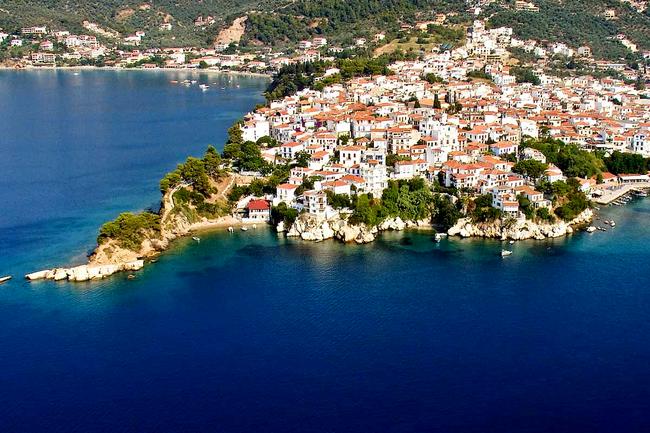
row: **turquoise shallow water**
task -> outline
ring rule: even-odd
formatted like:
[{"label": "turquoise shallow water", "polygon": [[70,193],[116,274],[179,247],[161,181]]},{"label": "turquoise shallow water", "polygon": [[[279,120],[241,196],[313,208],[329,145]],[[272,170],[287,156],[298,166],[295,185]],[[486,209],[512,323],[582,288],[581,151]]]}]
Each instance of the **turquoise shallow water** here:
[{"label": "turquoise shallow water", "polygon": [[[618,221],[615,230],[543,242],[524,242],[513,245],[514,255],[502,260],[498,241],[451,239],[436,245],[427,232],[387,233],[370,246],[344,245],[334,242],[309,243],[277,237],[272,231],[260,228],[246,232],[201,234],[201,244],[185,239],[131,281],[122,276],[91,284],[12,281],[0,288],[0,431],[97,431],[346,432],[350,431],[397,432],[580,432],[645,431],[650,421],[650,304],[649,283],[650,199],[621,208],[607,208],[605,218]],[[11,211],[3,215],[0,265],[19,271],[42,264],[54,256],[61,238],[81,251],[91,245],[97,220],[121,207],[145,207],[156,198],[155,186],[142,181],[133,193],[116,185],[107,191],[96,182],[98,211],[88,216],[85,210],[94,208],[86,189],[75,185],[94,181],[70,176],[46,190],[52,194],[65,190],[70,196],[63,221],[49,227],[48,222],[59,218],[58,202],[44,200],[37,211],[20,205],[24,199],[2,190]],[[216,98],[200,108],[191,131],[178,127],[157,135],[160,125],[148,130],[148,151],[169,139],[171,132],[190,135],[214,121],[203,109],[220,107]],[[168,86],[166,77],[154,86],[145,75],[137,77],[155,94],[170,91],[179,99],[205,97]],[[66,174],[64,162],[85,149],[83,145],[45,169]],[[124,157],[114,169],[140,171],[133,157]],[[6,114],[1,116],[3,153],[11,136]],[[24,170],[23,195],[30,197],[29,179],[47,175]],[[116,98],[127,93],[120,76],[110,82]],[[35,153],[25,140],[18,162]],[[137,135],[132,128],[123,134],[124,147]],[[255,94],[258,82],[236,90]],[[206,132],[205,143],[217,140]]]}]

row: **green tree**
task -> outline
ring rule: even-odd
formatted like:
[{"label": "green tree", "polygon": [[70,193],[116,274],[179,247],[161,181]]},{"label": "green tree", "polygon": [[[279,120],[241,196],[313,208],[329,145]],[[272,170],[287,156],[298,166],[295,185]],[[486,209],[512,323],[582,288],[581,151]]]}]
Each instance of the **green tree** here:
[{"label": "green tree", "polygon": [[436,109],[441,109],[441,102],[440,102],[438,94],[436,93],[434,96],[433,108]]},{"label": "green tree", "polygon": [[213,147],[215,146],[209,145],[203,158],[203,161],[206,173],[212,178],[216,178],[220,175],[221,171],[220,167],[221,165],[221,157],[217,150]]},{"label": "green tree", "polygon": [[544,174],[548,167],[548,164],[536,160],[530,159],[528,160],[523,160],[518,162],[513,166],[512,171],[523,175],[528,177],[536,181],[538,179]]}]

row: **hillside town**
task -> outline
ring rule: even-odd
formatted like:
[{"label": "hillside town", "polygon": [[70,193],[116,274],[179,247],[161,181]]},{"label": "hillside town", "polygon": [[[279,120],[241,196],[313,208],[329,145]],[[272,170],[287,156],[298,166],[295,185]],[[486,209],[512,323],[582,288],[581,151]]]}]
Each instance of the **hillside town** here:
[{"label": "hillside town", "polygon": [[[419,177],[444,187],[479,195],[491,194],[492,206],[505,215],[522,219],[521,196],[535,209],[552,208],[552,202],[536,187],[542,182],[567,181],[567,175],[536,148],[519,148],[524,139],[555,139],[604,156],[619,152],[650,156],[650,101],[642,87],[619,79],[586,76],[559,78],[545,74],[541,69],[533,70],[537,83],[519,82],[499,55],[504,46],[513,44],[509,29],[487,30],[477,21],[465,47],[455,50],[429,54],[418,60],[396,62],[390,66],[391,75],[360,77],[326,86],[321,91],[306,89],[248,114],[242,126],[243,140],[256,142],[267,135],[278,143],[278,147],[262,147],[262,155],[267,162],[275,164],[304,160],[303,164],[292,169],[289,181],[278,186],[272,205],[282,203],[321,217],[335,212],[328,204],[328,191],[335,194],[370,194],[379,198],[390,180],[407,180]],[[602,176],[577,179],[583,192],[594,199],[621,190],[624,184],[649,184],[648,172],[615,175],[605,171]],[[546,165],[543,174],[536,178],[512,171],[517,162],[533,160]],[[472,71],[482,71],[492,79],[466,79]],[[339,74],[337,69],[325,71],[325,77]],[[433,75],[437,80],[424,79]]]},{"label": "hillside town", "polygon": [[[336,213],[328,203],[327,191],[337,195],[369,194],[379,198],[390,180],[426,179],[441,186],[480,195],[491,194],[492,206],[504,215],[522,218],[521,197],[534,209],[552,209],[552,203],[536,186],[541,182],[565,181],[568,177],[536,148],[519,149],[523,139],[541,137],[574,144],[585,150],[611,155],[614,151],[650,156],[650,99],[644,83],[649,79],[647,67],[631,68],[628,64],[594,60],[588,47],[571,48],[564,44],[517,40],[510,28],[487,28],[485,21],[476,20],[468,30],[463,44],[455,48],[445,44],[389,66],[390,74],[341,79],[341,72],[335,65],[336,53],[382,43],[381,32],[370,41],[358,39],[353,47],[332,47],[324,37],[302,41],[291,55],[269,49],[254,53],[238,53],[233,43],[200,49],[184,48],[138,49],[145,32],[124,37],[119,49],[109,47],[94,35],[74,35],[66,31],[51,32],[45,27],[23,28],[20,35],[0,34],[0,41],[11,48],[26,45],[34,48],[20,65],[36,66],[101,59],[102,65],[118,67],[203,69],[273,73],[288,65],[321,62],[332,65],[316,81],[323,80],[321,91],[307,88],[248,114],[241,126],[244,141],[256,142],[269,137],[277,147],[264,140],[260,154],[270,164],[302,163],[292,169],[288,182],[278,185],[274,197],[251,197],[237,204],[249,218],[270,220],[271,206],[283,204],[321,217]],[[606,171],[601,178],[579,178],[581,191],[595,198],[624,183],[649,182],[647,172],[614,176]],[[569,75],[562,78],[547,73],[546,63],[557,56],[578,59],[603,74]],[[534,177],[512,171],[518,161],[534,160],[546,165],[542,176]],[[527,75],[521,76],[521,66],[511,60],[511,49],[520,49],[538,60],[525,66]],[[405,31],[421,30],[444,24],[444,14],[433,21],[405,27]],[[119,37],[87,22],[84,27],[102,35],[102,40]],[[620,41],[633,53],[637,48],[621,34]]]}]

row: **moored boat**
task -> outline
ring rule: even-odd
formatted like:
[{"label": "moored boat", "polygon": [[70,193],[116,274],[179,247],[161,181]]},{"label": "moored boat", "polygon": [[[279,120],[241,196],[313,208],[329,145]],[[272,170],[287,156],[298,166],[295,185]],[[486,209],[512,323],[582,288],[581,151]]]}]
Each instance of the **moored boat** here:
[{"label": "moored boat", "polygon": [[12,277],[10,276],[3,276],[5,277],[0,277],[0,284],[1,284],[12,279]]},{"label": "moored boat", "polygon": [[513,252],[508,250],[502,250],[501,252],[501,256],[504,257],[505,257],[509,256],[513,254]]}]

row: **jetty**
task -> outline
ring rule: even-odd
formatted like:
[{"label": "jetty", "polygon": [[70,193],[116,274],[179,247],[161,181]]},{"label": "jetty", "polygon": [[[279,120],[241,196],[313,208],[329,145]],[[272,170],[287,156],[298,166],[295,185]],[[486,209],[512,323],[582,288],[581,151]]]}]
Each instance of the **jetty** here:
[{"label": "jetty", "polygon": [[650,182],[645,182],[641,183],[633,183],[621,185],[614,188],[608,189],[603,190],[603,194],[593,199],[594,202],[602,205],[606,205],[611,203],[631,193],[644,192],[650,189]]}]

